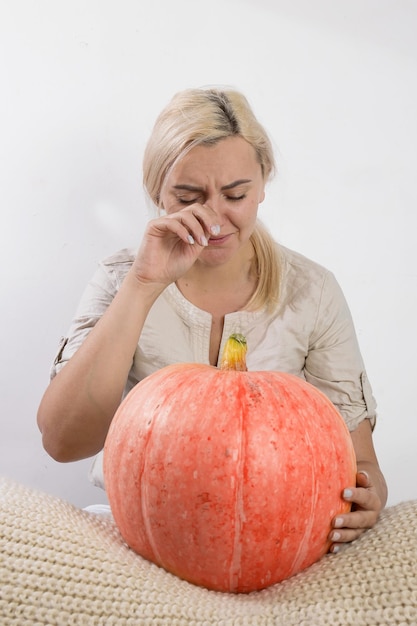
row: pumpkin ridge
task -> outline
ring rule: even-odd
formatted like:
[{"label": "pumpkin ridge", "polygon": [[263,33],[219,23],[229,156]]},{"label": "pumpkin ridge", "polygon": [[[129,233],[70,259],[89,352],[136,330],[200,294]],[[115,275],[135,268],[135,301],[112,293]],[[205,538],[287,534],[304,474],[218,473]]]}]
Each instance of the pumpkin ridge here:
[{"label": "pumpkin ridge", "polygon": [[[245,520],[244,478],[247,443],[247,425],[244,420],[244,401],[242,404],[242,398],[247,394],[238,391],[239,403],[239,415],[237,416],[239,420],[239,449],[237,457],[238,466],[236,470],[237,482],[237,486],[235,498],[234,534],[232,556],[229,571],[229,586],[232,591],[238,590],[240,584],[242,560],[242,531]],[[235,383],[236,387],[245,388],[248,378],[246,373],[236,372],[235,377]]]},{"label": "pumpkin ridge", "polygon": [[[311,544],[311,536],[316,522],[315,513],[317,503],[319,495],[317,482],[313,480],[311,484],[313,488],[313,492],[308,500],[309,504],[309,509],[306,513],[305,517],[306,521],[306,525],[303,536],[299,543],[298,549],[294,556],[292,566],[292,571],[297,572],[304,563],[309,551],[309,547]],[[312,470],[312,474],[315,475],[317,470],[316,456],[314,453],[314,447],[312,444],[307,428],[305,428],[304,436],[309,454],[310,460],[310,466]],[[330,530],[330,518],[329,520],[329,532]],[[303,421],[305,422],[304,416]]]},{"label": "pumpkin ridge", "polygon": [[141,495],[140,502],[141,513],[147,542],[152,552],[152,557],[150,557],[155,563],[161,563],[161,556],[159,551],[152,531],[152,527],[150,522],[149,507],[149,492],[147,488],[147,474],[146,469],[147,451],[151,443],[154,426],[159,414],[158,411],[159,405],[153,408],[153,414],[149,419],[151,424],[151,428],[149,428],[145,442],[142,448],[142,455],[138,479],[138,483]]}]

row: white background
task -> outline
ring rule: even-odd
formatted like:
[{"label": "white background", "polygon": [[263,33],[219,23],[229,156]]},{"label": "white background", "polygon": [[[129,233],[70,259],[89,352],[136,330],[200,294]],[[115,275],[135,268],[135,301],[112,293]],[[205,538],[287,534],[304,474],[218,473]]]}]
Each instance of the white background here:
[{"label": "white background", "polygon": [[0,311],[0,473],[65,498],[80,506],[105,500],[105,494],[87,483],[88,461],[61,466],[43,452],[35,417],[59,340],[68,327],[79,298],[99,259],[125,246],[137,246],[148,214],[141,187],[141,155],[156,116],[176,90],[216,84],[234,86],[246,94],[256,113],[272,136],[280,169],[259,212],[278,240],[334,270],[351,307],[367,369],[380,410],[374,441],[390,488],[389,504],[417,497],[417,425],[415,404],[417,337],[416,171],[417,121],[417,2],[413,0],[197,0],[70,0],[0,0],[0,174],[1,222],[0,238],[2,299]]}]

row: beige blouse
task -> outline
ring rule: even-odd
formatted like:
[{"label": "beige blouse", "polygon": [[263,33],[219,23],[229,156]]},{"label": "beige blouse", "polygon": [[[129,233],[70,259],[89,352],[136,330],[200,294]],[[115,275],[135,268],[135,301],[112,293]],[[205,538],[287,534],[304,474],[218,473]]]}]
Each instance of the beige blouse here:
[{"label": "beige blouse", "polygon": [[[226,315],[220,352],[230,334],[240,332],[246,337],[248,346],[247,365],[249,370],[281,370],[300,376],[324,392],[341,413],[350,431],[354,430],[364,418],[369,418],[374,426],[376,405],[366,374],[350,312],[341,289],[332,273],[316,263],[280,245],[281,261],[281,293],[279,306],[271,312],[265,309],[253,312],[239,311]],[[209,363],[209,342],[211,326],[211,315],[195,306],[185,299],[175,284],[170,284],[155,302],[148,316],[135,353],[126,387],[125,394],[139,381],[156,370],[176,362],[192,362]],[[85,291],[66,338],[63,339],[51,373],[52,378],[75,352],[106,309],[117,292],[135,257],[134,251],[125,249],[102,261]],[[96,484],[104,487],[100,454],[93,464],[91,479]]]}]

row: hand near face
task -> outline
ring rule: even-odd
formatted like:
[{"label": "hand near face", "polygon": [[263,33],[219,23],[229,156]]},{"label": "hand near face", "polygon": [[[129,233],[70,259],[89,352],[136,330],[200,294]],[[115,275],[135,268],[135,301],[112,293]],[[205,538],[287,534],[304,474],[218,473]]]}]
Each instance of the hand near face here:
[{"label": "hand near face", "polygon": [[146,283],[154,282],[166,285],[176,280],[188,271],[206,246],[211,235],[218,235],[220,231],[216,214],[207,206],[196,203],[179,211],[150,221],[147,227],[134,264],[133,270],[140,281]]}]

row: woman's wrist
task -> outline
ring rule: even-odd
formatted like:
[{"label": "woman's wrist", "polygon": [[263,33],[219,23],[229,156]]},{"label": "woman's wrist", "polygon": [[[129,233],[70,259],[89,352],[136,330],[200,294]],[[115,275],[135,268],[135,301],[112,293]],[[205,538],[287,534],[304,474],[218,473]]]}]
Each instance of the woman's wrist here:
[{"label": "woman's wrist", "polygon": [[147,304],[151,306],[157,298],[158,298],[168,285],[157,282],[144,280],[139,276],[135,270],[134,265],[126,275],[121,287],[120,290],[130,291],[131,297],[138,298],[145,305]]}]

